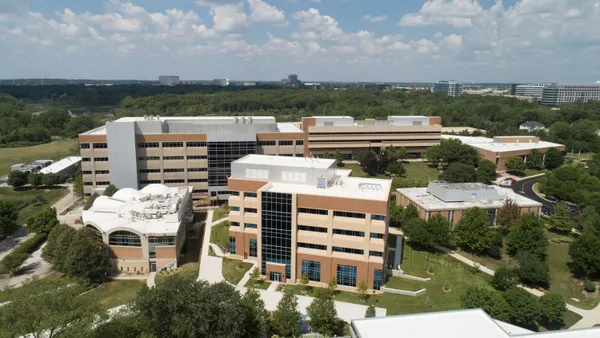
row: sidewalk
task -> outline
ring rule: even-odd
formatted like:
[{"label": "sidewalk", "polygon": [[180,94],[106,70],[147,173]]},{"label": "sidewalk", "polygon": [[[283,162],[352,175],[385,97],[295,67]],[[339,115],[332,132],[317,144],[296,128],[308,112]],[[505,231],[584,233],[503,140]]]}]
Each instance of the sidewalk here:
[{"label": "sidewalk", "polygon": [[[212,221],[213,211],[209,210],[207,213],[204,232],[203,241],[198,280],[204,279],[210,283],[217,283],[225,280],[222,275],[222,258],[210,256],[209,252],[211,231],[213,223]],[[228,219],[226,218],[214,222],[217,224]]]}]

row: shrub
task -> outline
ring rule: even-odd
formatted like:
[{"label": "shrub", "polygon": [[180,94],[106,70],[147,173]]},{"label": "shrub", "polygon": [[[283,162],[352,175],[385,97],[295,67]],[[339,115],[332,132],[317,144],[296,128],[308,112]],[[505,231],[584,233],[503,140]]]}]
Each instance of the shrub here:
[{"label": "shrub", "polygon": [[592,282],[588,280],[587,279],[584,283],[584,290],[587,292],[594,292],[596,291],[596,287],[595,283]]},{"label": "shrub", "polygon": [[508,289],[517,284],[519,278],[517,274],[514,270],[507,268],[499,268],[495,273],[493,277],[490,282],[491,286],[500,291],[504,291]]},{"label": "shrub", "polygon": [[[39,233],[34,236],[26,241],[22,243],[15,249],[0,261],[0,273],[7,273],[11,270],[11,267],[20,266],[24,261],[28,259],[30,254],[36,251],[46,239],[48,235],[45,233]],[[17,263],[20,261],[20,264]]]}]

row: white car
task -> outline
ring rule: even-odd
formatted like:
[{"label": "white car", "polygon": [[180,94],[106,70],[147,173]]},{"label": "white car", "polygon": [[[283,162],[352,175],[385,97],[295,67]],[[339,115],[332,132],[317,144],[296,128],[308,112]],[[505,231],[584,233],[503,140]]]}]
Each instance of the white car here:
[{"label": "white car", "polygon": [[499,183],[499,186],[510,187],[515,181],[515,179],[513,178],[507,178]]}]

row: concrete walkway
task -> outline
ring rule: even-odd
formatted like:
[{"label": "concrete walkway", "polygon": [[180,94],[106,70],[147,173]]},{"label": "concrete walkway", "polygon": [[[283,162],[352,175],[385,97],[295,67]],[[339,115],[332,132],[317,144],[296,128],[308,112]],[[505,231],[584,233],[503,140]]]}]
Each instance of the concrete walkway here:
[{"label": "concrete walkway", "polygon": [[156,285],[155,282],[156,272],[151,272],[148,276],[146,280],[146,283],[149,288],[151,288],[155,286]]},{"label": "concrete walkway", "polygon": [[253,266],[245,273],[243,277],[237,285],[236,288],[236,290],[242,290],[251,277],[251,275],[254,269],[257,268],[257,263],[253,261],[246,260],[244,261],[253,264]]},{"label": "concrete walkway", "polygon": [[267,291],[274,292],[278,289],[276,288],[281,284],[278,282],[271,282],[271,283],[267,289]]},{"label": "concrete walkway", "polygon": [[[211,283],[217,283],[225,280],[222,274],[222,258],[210,256],[209,252],[211,231],[213,223],[212,221],[213,211],[208,210],[205,225],[203,241],[198,280],[205,280]],[[217,224],[223,221],[227,220],[227,218],[216,221],[214,224]]]},{"label": "concrete walkway", "polygon": [[7,286],[16,287],[20,287],[25,280],[35,277],[43,278],[49,275],[53,271],[50,263],[46,262],[41,256],[43,248],[47,245],[44,243],[40,248],[33,253],[31,255],[21,266],[21,274],[5,279],[0,279],[0,290]]}]

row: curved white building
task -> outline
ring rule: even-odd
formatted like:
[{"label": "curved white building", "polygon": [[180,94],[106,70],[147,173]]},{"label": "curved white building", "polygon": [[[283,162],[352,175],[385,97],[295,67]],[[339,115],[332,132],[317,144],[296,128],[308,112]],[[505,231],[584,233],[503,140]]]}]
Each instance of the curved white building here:
[{"label": "curved white building", "polygon": [[170,187],[160,184],[151,184],[138,191],[130,188],[123,188],[116,192],[112,197],[100,196],[95,200],[92,207],[82,213],[83,223],[100,234],[103,241],[109,245],[114,268],[118,271],[125,273],[145,273],[162,269],[176,267],[180,251],[185,240],[186,230],[185,222],[192,222],[192,187]]}]

